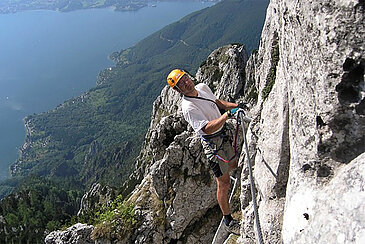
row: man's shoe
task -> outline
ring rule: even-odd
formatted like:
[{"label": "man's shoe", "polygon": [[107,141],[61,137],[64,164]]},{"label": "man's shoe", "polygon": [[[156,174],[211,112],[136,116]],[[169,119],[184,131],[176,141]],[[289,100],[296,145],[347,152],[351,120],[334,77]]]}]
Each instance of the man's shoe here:
[{"label": "man's shoe", "polygon": [[226,230],[230,233],[237,235],[240,235],[240,223],[238,221],[233,219],[228,226],[226,224],[225,226]]}]

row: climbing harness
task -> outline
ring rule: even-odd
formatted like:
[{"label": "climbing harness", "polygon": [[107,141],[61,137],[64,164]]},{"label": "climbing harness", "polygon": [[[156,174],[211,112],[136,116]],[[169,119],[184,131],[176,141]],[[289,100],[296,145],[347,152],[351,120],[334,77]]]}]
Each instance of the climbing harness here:
[{"label": "climbing harness", "polygon": [[220,137],[224,140],[226,136],[224,132],[225,132],[225,128],[223,128],[218,132],[214,134],[210,135],[205,135],[201,136],[202,140],[204,140],[209,146],[212,150],[212,152],[211,154],[218,159],[225,163],[229,163],[237,157],[239,153],[237,149],[237,142],[238,136],[239,126],[241,123],[240,119],[237,119],[236,127],[235,132],[234,143],[233,148],[234,146],[234,155],[229,159],[225,159],[217,153],[223,148],[224,143],[223,141],[219,147],[220,148],[216,148],[214,144],[211,139],[218,137]]},{"label": "climbing harness", "polygon": [[[225,163],[229,163],[236,158],[238,154],[237,145],[237,140],[238,136],[239,126],[241,123],[240,118],[239,120],[237,116],[237,121],[235,133],[234,146],[234,150],[235,154],[229,159],[225,159],[218,154],[218,151],[222,148],[223,144],[223,142],[218,149],[214,149],[214,147],[213,142],[210,140],[219,136],[223,138],[227,135],[224,134],[224,128],[223,128],[219,131],[213,134],[209,135],[205,135],[201,136],[202,140],[206,141],[213,151],[212,155],[218,159]],[[210,99],[202,97],[184,95],[184,96],[189,98],[207,101],[214,103],[217,107],[221,110],[216,102]]]},{"label": "climbing harness", "polygon": [[[264,244],[260,224],[258,210],[256,200],[256,196],[254,187],[254,183],[253,176],[251,160],[249,154],[248,146],[246,136],[245,127],[243,122],[250,123],[251,119],[247,117],[242,109],[237,111],[237,116],[236,118],[242,126],[244,145],[245,143],[245,150],[248,163],[249,174],[250,180],[250,184],[253,206],[254,210],[255,222],[256,231],[258,242],[260,244]],[[213,239],[212,244],[223,244],[228,237],[230,233],[223,229],[224,222],[223,224],[223,217]],[[230,203],[233,195],[237,187],[237,179],[231,177],[234,181],[234,183],[229,202]]]}]

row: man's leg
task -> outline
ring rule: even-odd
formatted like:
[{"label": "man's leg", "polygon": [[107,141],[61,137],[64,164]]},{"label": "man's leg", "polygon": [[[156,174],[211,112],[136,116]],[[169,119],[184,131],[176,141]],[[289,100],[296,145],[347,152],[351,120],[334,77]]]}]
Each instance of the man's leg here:
[{"label": "man's leg", "polygon": [[223,214],[223,215],[227,215],[230,214],[229,199],[228,195],[230,186],[230,178],[229,173],[226,173],[221,176],[216,178],[217,182],[217,197],[218,203],[220,207]]},{"label": "man's leg", "polygon": [[221,176],[220,177],[216,177],[217,185],[217,199],[220,207],[223,214],[224,215],[230,214],[229,198],[230,180],[230,176],[229,172],[236,168],[237,168],[237,160],[233,160],[229,165],[229,171]]},{"label": "man's leg", "polygon": [[239,222],[233,219],[231,215],[229,203],[229,198],[230,180],[230,176],[229,172],[233,169],[237,168],[237,161],[235,160],[236,162],[232,162],[229,166],[229,171],[221,176],[216,178],[217,180],[217,199],[222,212],[224,216],[224,223],[226,227],[228,232],[238,235],[240,234],[240,226]]}]

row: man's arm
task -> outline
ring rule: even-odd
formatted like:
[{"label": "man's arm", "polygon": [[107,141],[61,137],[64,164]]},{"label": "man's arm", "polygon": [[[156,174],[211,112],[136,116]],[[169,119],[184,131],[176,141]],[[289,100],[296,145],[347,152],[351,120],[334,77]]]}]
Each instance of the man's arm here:
[{"label": "man's arm", "polygon": [[226,113],[225,113],[217,119],[210,121],[202,128],[202,131],[207,134],[211,134],[215,132],[224,125],[224,124],[228,118],[228,114]]},{"label": "man's arm", "polygon": [[[211,134],[215,132],[224,125],[224,124],[228,118],[228,114],[226,113],[225,112],[222,116],[217,119],[210,121],[202,128],[202,131],[207,134]],[[235,108],[239,105],[238,104],[229,102],[222,100],[217,99],[216,102],[216,103],[220,109],[228,110],[231,109]]]},{"label": "man's arm", "polygon": [[239,105],[238,104],[229,102],[222,100],[217,99],[216,102],[216,103],[220,109],[228,110],[231,109],[235,108]]}]

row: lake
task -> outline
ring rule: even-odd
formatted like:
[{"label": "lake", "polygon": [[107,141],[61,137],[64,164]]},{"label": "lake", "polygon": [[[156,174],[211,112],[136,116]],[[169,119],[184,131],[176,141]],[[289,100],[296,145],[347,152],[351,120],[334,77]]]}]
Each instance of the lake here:
[{"label": "lake", "polygon": [[53,108],[64,101],[72,97],[78,96],[95,85],[97,76],[100,71],[114,65],[107,57],[113,52],[132,46],[145,37],[192,12],[213,5],[213,3],[204,3],[196,1],[186,1],[182,2],[157,2],[155,7],[146,7],[134,12],[116,12],[111,9],[98,9],[82,10],[64,13],[52,11],[31,11],[19,12],[14,14],[0,15],[0,181],[9,177],[8,167],[15,161],[18,155],[18,149],[24,142],[25,133],[23,119],[26,115],[44,112]]}]

